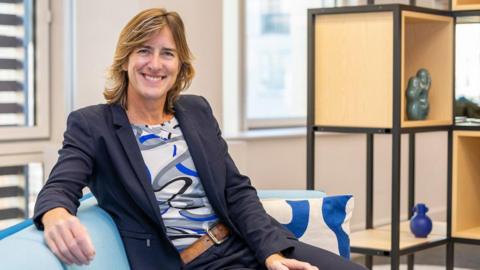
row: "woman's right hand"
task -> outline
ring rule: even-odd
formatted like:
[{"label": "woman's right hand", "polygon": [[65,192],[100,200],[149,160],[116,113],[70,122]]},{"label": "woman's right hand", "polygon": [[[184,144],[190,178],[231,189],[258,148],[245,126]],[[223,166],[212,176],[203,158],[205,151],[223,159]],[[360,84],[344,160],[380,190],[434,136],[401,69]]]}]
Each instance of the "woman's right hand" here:
[{"label": "woman's right hand", "polygon": [[52,251],[60,260],[69,265],[74,263],[80,265],[89,264],[93,259],[95,255],[95,250],[88,232],[86,228],[82,225],[77,217],[72,215],[64,208],[59,207],[50,210],[43,215],[42,220],[44,227],[44,232],[45,240],[48,246]]}]

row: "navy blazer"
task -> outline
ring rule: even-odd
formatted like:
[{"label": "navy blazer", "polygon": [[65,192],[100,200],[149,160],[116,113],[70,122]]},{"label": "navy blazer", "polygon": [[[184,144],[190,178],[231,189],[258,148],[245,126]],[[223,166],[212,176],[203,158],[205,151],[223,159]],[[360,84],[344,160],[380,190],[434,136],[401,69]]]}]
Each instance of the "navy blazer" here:
[{"label": "navy blazer", "polygon": [[[62,148],[59,152],[59,158],[51,173],[47,182],[39,194],[35,207],[34,221],[38,228],[42,230],[41,217],[47,211],[56,207],[65,207],[71,214],[76,214],[83,187],[88,186],[97,199],[99,205],[111,215],[119,230],[132,269],[180,269],[182,264],[179,254],[167,236],[147,170],[126,113],[121,106],[102,104],[81,109],[73,112],[69,115]],[[234,233],[243,238],[258,260],[262,264],[269,255],[292,247],[290,239],[295,237],[265,212],[248,177],[240,174],[228,152],[227,145],[222,137],[218,124],[207,101],[202,97],[191,95],[182,95],[175,104],[175,114],[183,133],[207,196],[214,210],[219,217]]]}]

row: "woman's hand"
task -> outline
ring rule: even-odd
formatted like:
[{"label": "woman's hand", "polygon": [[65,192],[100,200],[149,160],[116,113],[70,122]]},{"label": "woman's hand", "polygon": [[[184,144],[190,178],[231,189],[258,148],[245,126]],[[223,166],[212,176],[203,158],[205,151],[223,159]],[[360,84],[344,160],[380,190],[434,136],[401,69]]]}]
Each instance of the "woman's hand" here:
[{"label": "woman's hand", "polygon": [[42,218],[42,222],[44,226],[44,234],[45,240],[48,246],[52,251],[60,260],[69,265],[74,263],[78,265],[88,264],[95,257],[95,251],[90,237],[85,227],[80,222],[78,218],[72,215],[65,208],[54,208],[45,213]]},{"label": "woman's hand", "polygon": [[298,270],[296,269],[303,270],[319,270],[317,267],[313,266],[308,263],[300,261],[293,259],[289,259],[284,257],[278,253],[270,255],[265,262],[267,269],[272,270]]}]

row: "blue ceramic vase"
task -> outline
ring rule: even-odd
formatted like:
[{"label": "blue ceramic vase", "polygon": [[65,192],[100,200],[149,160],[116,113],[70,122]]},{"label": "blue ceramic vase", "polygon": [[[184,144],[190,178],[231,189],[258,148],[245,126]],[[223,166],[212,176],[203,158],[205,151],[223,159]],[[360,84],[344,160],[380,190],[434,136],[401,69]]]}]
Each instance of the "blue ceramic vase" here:
[{"label": "blue ceramic vase", "polygon": [[416,237],[425,238],[431,232],[432,228],[432,222],[430,218],[425,214],[429,211],[428,207],[424,204],[420,203],[414,207],[413,212],[414,210],[414,215],[410,221],[410,228],[412,232]]}]

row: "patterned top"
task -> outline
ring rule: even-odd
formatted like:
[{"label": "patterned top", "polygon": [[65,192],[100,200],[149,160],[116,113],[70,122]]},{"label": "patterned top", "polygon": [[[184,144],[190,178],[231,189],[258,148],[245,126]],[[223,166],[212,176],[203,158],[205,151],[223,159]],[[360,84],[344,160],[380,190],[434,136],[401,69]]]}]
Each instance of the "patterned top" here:
[{"label": "patterned top", "polygon": [[207,198],[202,184],[188,149],[188,147],[176,118],[159,125],[140,125],[132,124],[133,131],[147,167],[163,221],[167,229],[167,235],[178,250],[182,250],[206,233],[207,229],[218,219]]}]

